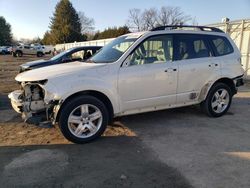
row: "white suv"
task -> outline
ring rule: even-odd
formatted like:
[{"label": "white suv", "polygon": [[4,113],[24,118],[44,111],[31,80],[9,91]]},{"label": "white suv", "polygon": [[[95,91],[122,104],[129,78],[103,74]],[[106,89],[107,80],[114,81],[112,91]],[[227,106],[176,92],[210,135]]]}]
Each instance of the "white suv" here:
[{"label": "white suv", "polygon": [[13,108],[20,113],[26,122],[42,125],[49,122],[58,123],[63,134],[68,140],[77,143],[83,143],[88,142],[100,136],[104,131],[107,125],[114,117],[178,107],[199,104],[204,112],[213,117],[219,117],[226,113],[230,106],[232,97],[237,91],[237,87],[243,84],[242,76],[244,72],[241,65],[240,53],[230,37],[218,29],[206,27],[180,26],[168,26],[156,28],[148,32],[133,33],[121,36],[111,42],[86,62],[77,62],[50,66],[25,72],[17,75],[16,80],[21,83],[22,89],[9,94]]},{"label": "white suv", "polygon": [[42,50],[41,46],[37,46],[25,45],[18,45],[20,46],[16,46],[12,48],[12,55],[15,57],[22,57],[24,55],[36,55],[38,57],[42,57],[44,55],[43,48]]}]

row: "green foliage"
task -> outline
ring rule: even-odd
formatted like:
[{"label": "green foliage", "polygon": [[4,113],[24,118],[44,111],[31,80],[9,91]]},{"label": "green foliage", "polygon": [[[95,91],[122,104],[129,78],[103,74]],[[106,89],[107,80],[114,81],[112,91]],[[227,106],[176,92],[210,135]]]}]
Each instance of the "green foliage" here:
[{"label": "green foliage", "polygon": [[52,19],[51,17],[50,30],[50,32],[46,32],[43,41],[48,44],[52,44],[65,43],[77,41],[84,41],[86,40],[86,36],[81,34],[81,25],[79,17],[71,2],[68,0],[62,0],[57,3]]},{"label": "green foliage", "polygon": [[4,17],[0,16],[0,46],[9,45],[11,45],[12,41],[11,25],[8,23],[6,21]]},{"label": "green foliage", "polygon": [[49,31],[46,31],[43,37],[42,42],[44,45],[48,45],[53,44],[51,39],[51,35]]},{"label": "green foliage", "polygon": [[124,27],[117,27],[119,28],[115,27],[106,29],[102,32],[97,32],[93,38],[95,40],[99,39],[114,38],[125,34],[130,33],[129,28],[126,26],[122,26]]}]

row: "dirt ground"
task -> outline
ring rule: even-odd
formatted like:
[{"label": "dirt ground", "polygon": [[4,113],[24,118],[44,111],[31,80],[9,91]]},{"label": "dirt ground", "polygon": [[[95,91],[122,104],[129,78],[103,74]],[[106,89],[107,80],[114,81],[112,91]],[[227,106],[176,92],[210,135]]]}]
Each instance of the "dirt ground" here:
[{"label": "dirt ground", "polygon": [[[11,107],[8,100],[7,95],[14,90],[19,89],[19,85],[14,78],[18,73],[19,69],[19,65],[29,61],[33,61],[39,59],[35,56],[12,57],[11,55],[0,55],[0,130],[1,134],[0,141],[0,146],[10,146],[27,145],[60,144],[70,144],[62,135],[57,125],[53,128],[45,129],[47,128],[40,128],[33,125],[29,125],[21,121],[20,115],[14,112]],[[133,132],[119,122],[115,122],[114,124],[108,127],[103,136],[136,136]],[[45,56],[44,59],[50,58],[50,56]]]},{"label": "dirt ground", "polygon": [[[19,70],[19,65],[20,65],[26,62],[31,61],[37,60],[40,59],[35,56],[29,56],[17,57],[13,57],[10,55],[0,55],[0,94],[6,94],[14,90],[19,88],[18,84],[17,83],[14,79],[17,74],[18,74]],[[48,56],[44,57],[47,58],[51,58]]]}]

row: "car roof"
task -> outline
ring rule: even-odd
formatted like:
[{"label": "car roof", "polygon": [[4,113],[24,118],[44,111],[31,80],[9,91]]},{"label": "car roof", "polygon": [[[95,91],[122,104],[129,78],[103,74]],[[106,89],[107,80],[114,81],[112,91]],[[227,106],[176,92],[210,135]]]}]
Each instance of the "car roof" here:
[{"label": "car roof", "polygon": [[170,33],[175,34],[175,33],[178,34],[176,33],[187,34],[203,34],[218,35],[225,35],[225,33],[218,32],[208,31],[191,30],[186,30],[184,29],[182,30],[165,30],[153,31],[149,31],[149,33],[161,34],[162,33],[167,33],[172,34]]},{"label": "car roof", "polygon": [[200,34],[213,35],[226,36],[226,34],[221,30],[217,28],[204,26],[197,26],[179,25],[172,25],[168,26],[161,26],[148,31],[142,32],[133,33],[134,36],[139,35],[137,36],[148,35],[167,34],[175,34],[179,33],[184,34]]}]

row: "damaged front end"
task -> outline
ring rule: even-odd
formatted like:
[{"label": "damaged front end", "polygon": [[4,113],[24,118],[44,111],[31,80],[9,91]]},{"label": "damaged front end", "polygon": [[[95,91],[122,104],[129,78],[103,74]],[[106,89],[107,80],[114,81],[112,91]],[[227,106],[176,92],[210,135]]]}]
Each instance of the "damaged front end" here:
[{"label": "damaged front end", "polygon": [[44,87],[48,80],[40,80],[42,81],[22,82],[21,83],[21,89],[19,90],[14,91],[8,95],[11,101],[12,106],[15,111],[22,114],[22,118],[23,118],[25,122],[32,124],[39,125],[42,127],[48,127],[52,125],[55,121],[54,120],[54,109],[58,102],[57,100],[49,99],[48,100],[48,95],[45,90]]}]

